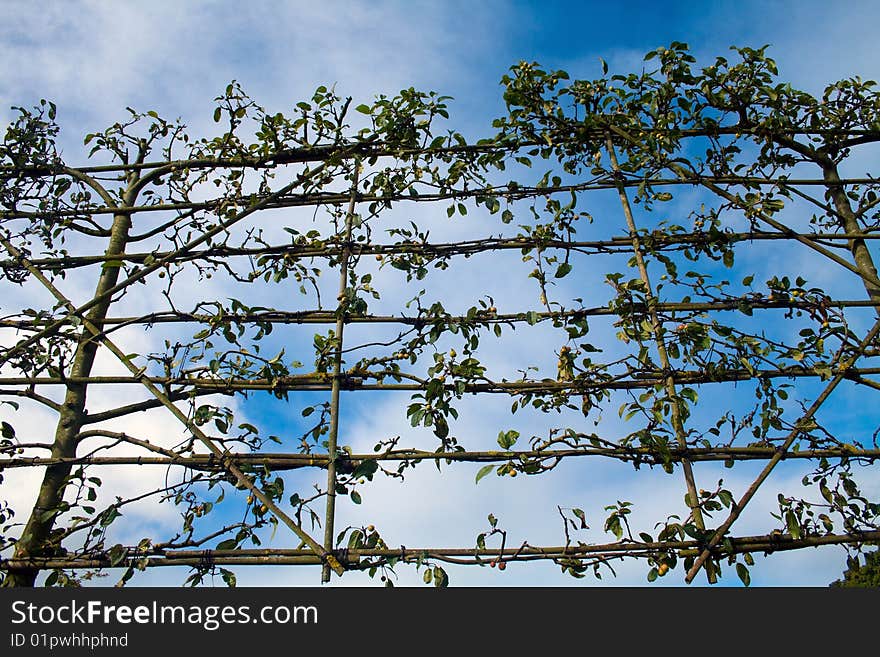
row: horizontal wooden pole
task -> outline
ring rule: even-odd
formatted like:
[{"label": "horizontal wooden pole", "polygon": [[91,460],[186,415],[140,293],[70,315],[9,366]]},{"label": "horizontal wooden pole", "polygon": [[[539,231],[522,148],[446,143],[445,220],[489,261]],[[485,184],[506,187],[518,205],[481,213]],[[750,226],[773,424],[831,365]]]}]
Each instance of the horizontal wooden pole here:
[{"label": "horizontal wooden pole", "polygon": [[[108,317],[103,323],[107,325],[129,325],[146,326],[165,323],[253,323],[260,322],[274,324],[334,324],[337,320],[335,312],[318,310],[296,311],[269,310],[253,313],[221,313],[216,315],[175,311],[165,311],[138,316]],[[705,302],[660,302],[655,305],[657,311],[663,313],[679,313],[713,311],[734,311],[747,307],[751,309],[786,309],[808,310],[817,306],[817,302],[793,298],[752,296]],[[468,322],[488,325],[512,323],[522,324],[530,321],[528,312],[502,313],[483,311],[472,317],[453,315],[446,317],[386,315],[346,315],[346,324],[395,324],[420,327],[430,326],[438,321],[456,323]],[[556,319],[573,319],[596,316],[621,316],[622,309],[603,306],[548,312],[534,312],[532,319],[539,322]],[[0,320],[0,327],[21,330],[36,329],[56,321],[52,319]],[[880,303],[871,300],[828,300],[823,303],[824,308],[876,308]],[[633,303],[624,309],[634,313],[647,311],[645,304]],[[669,317],[666,322],[682,321],[680,317]]]},{"label": "horizontal wooden pole", "polygon": [[[349,245],[353,255],[383,255],[416,254],[431,257],[469,255],[487,251],[516,250],[527,248],[588,250],[597,253],[623,253],[632,251],[632,240],[628,237],[613,237],[603,240],[582,240],[540,239],[532,237],[518,236],[507,238],[490,238],[444,243],[405,242],[385,244],[370,244],[354,243]],[[173,263],[183,263],[196,260],[242,257],[276,256],[287,259],[299,259],[321,257],[337,257],[346,246],[328,238],[321,246],[288,244],[249,248],[220,246],[194,251],[169,260]],[[706,232],[666,235],[644,234],[643,239],[649,242],[651,249],[662,250],[669,246],[684,247],[692,245],[724,243],[733,244],[744,241],[774,241],[795,239],[789,235],[776,232],[754,231],[750,232],[723,232],[714,235]],[[150,259],[165,258],[170,252],[153,252],[128,253],[117,256],[99,255],[68,255],[63,257],[30,259],[31,264],[41,269],[67,269],[99,264],[109,261],[141,264]],[[880,233],[856,233],[797,233],[802,237],[813,240],[842,241],[853,239],[880,240]],[[0,267],[15,266],[14,260],[0,260]]]},{"label": "horizontal wooden pole", "polygon": [[[239,391],[250,390],[285,391],[321,391],[330,389],[332,376],[308,374],[283,377],[275,381],[261,380],[163,377],[103,376],[74,377],[0,377],[0,386],[89,384],[94,385],[120,385],[141,384],[145,380],[157,386],[183,386],[195,390]],[[652,371],[630,373],[630,378],[620,378],[607,380],[561,381],[550,379],[527,381],[503,381],[484,383],[466,383],[463,393],[507,393],[569,391],[575,394],[595,389],[639,389],[665,383],[666,374]],[[792,366],[781,370],[757,369],[751,372],[744,369],[711,372],[676,370],[672,375],[676,383],[695,385],[772,378],[797,378],[822,376],[813,368]],[[429,382],[421,382],[417,376],[400,373],[403,378],[420,381],[416,383],[365,383],[364,379],[382,379],[395,378],[392,374],[375,374],[368,372],[344,375],[342,383],[342,390],[378,390],[417,391],[425,389]],[[847,368],[844,379],[880,374],[880,367]],[[455,390],[455,383],[444,383],[444,389]]]},{"label": "horizontal wooden pole", "polygon": [[[371,143],[345,142],[341,144],[312,144],[282,149],[261,157],[209,158],[194,158],[136,163],[118,163],[103,165],[88,165],[74,168],[83,173],[103,173],[141,171],[162,168],[199,170],[217,168],[265,168],[279,165],[323,161],[333,158],[348,159],[355,157],[410,156],[421,153],[429,153],[436,156],[509,152],[546,145],[544,141],[519,140],[496,143],[455,145],[432,148],[403,148],[378,142]],[[865,129],[849,129],[765,128],[752,128],[738,125],[720,126],[709,128],[660,128],[645,126],[640,130],[640,134],[672,134],[684,138],[751,135],[760,137],[770,134],[880,137],[880,131]],[[59,174],[59,168],[50,166],[29,166],[1,165],[0,176],[21,175],[27,177],[55,176]],[[570,142],[562,141],[556,144],[581,143],[589,139],[603,139],[606,133],[604,128],[598,127],[578,134],[577,139]]]},{"label": "horizontal wooden pole", "polygon": [[[36,219],[81,217],[85,214],[93,215],[129,214],[178,211],[208,211],[228,206],[233,201],[244,207],[255,202],[264,204],[261,209],[277,209],[301,207],[314,208],[329,205],[344,205],[350,197],[350,192],[313,192],[308,194],[286,195],[265,203],[274,194],[241,196],[233,198],[222,197],[199,202],[170,202],[145,205],[121,206],[115,208],[99,205],[60,211],[0,211],[0,218],[11,219],[31,218]],[[609,176],[584,183],[540,187],[520,186],[513,190],[508,185],[411,194],[410,190],[418,190],[412,185],[407,186],[407,191],[384,195],[360,194],[356,200],[360,203],[382,203],[399,202],[427,203],[446,200],[457,201],[479,197],[494,196],[513,201],[544,197],[553,194],[617,189],[621,185],[628,188],[637,187],[644,183],[644,178],[635,176],[618,181]],[[825,179],[778,179],[729,176],[715,177],[696,177],[685,179],[676,177],[651,179],[650,184],[655,187],[700,186],[707,183],[723,185],[738,184],[778,186],[781,182],[791,187],[803,185],[829,186]],[[877,185],[878,180],[870,178],[848,178],[840,184]]]},{"label": "horizontal wooden pole", "polygon": [[[540,461],[578,457],[604,457],[647,464],[662,464],[665,458],[655,450],[644,448],[591,448],[567,449],[445,452],[405,451],[386,453],[353,454],[343,457],[342,462],[357,464],[365,461],[390,462],[438,461],[519,464],[529,461]],[[92,466],[134,465],[139,466],[178,466],[203,470],[222,470],[224,465],[211,455],[175,456],[90,456],[59,458],[43,457],[19,457],[0,459],[0,469],[47,466],[61,463]],[[274,472],[309,467],[327,468],[327,454],[271,453],[229,453],[228,460],[244,467],[270,467]],[[720,447],[716,448],[670,448],[668,458],[673,462],[689,459],[694,461],[765,460],[773,457],[777,451],[774,447]],[[880,460],[880,449],[863,449],[850,446],[836,448],[810,449],[784,453],[783,460],[797,460],[827,458]]]},{"label": "horizontal wooden pole", "polygon": [[[485,563],[490,560],[525,561],[540,559],[557,561],[594,559],[647,558],[671,551],[686,557],[702,546],[697,540],[640,543],[625,541],[604,544],[537,547],[528,545],[512,548],[402,548],[336,550],[334,554],[347,570],[374,565],[360,561],[394,559],[409,561],[457,559],[456,563],[465,563],[460,559],[468,559],[471,564]],[[142,555],[148,568],[175,566],[200,567],[215,566],[272,565],[320,565],[320,558],[301,550],[247,550],[168,550],[161,554]],[[769,553],[829,545],[880,543],[880,531],[861,531],[848,534],[819,535],[796,538],[788,534],[774,533],[766,535],[730,538],[713,549],[713,556],[720,558],[734,554],[760,552]],[[137,563],[137,548],[129,548],[131,556],[112,566],[109,557],[101,553],[97,555],[0,560],[0,570],[12,570],[21,568],[62,569],[92,569],[128,566]]]}]

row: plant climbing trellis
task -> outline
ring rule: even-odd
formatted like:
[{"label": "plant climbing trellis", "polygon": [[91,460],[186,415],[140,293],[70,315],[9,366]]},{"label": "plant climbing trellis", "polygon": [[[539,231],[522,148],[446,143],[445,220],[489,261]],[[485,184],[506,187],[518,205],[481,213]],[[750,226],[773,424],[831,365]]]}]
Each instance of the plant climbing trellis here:
[{"label": "plant climbing trellis", "polygon": [[[747,584],[754,554],[828,545],[856,548],[878,542],[876,418],[865,401],[876,387],[880,286],[870,247],[879,236],[877,181],[869,174],[848,174],[880,139],[880,99],[872,83],[854,79],[836,83],[819,99],[777,82],[775,65],[762,50],[743,49],[700,70],[682,43],[647,55],[656,70],[585,81],[522,63],[503,79],[507,111],[487,138],[472,143],[456,132],[439,134],[435,123],[448,118],[446,97],[409,90],[356,107],[323,86],[289,116],[267,112],[232,83],[218,99],[214,120],[228,125],[217,138],[192,140],[182,124],[131,110],[129,119],[84,139],[103,164],[69,167],[58,152],[54,104],[19,110],[2,146],[2,231],[4,300],[1,392],[4,414],[0,475],[34,487],[32,511],[0,502],[4,584],[33,585],[43,570],[49,584],[75,584],[108,568],[123,568],[122,581],[153,566],[188,566],[191,583],[219,570],[229,584],[236,565],[320,565],[324,582],[351,569],[385,574],[399,564],[416,563],[429,583],[447,584],[445,563],[499,566],[518,561],[550,560],[577,577],[627,559],[645,559],[649,581],[681,565],[689,583],[702,568],[713,583],[729,563]],[[685,496],[685,514],[667,510],[643,531],[630,525],[634,506],[608,490],[602,528],[608,539],[589,538],[586,511],[560,505],[561,538],[555,545],[509,542],[495,515],[473,545],[450,548],[392,546],[372,523],[339,527],[336,501],[358,502],[380,475],[406,480],[418,464],[478,463],[477,482],[489,475],[553,477],[558,465],[587,460],[628,462],[636,477],[662,469]],[[513,296],[524,304],[503,313],[482,290],[455,290],[456,302],[473,293],[465,311],[422,290],[394,312],[373,310],[415,285],[448,277],[463,260],[482,260],[483,271],[519,280]],[[373,452],[357,453],[346,442],[344,394],[407,397],[399,412],[415,433],[425,427],[434,438],[377,435]],[[738,535],[735,525],[781,463],[805,463],[806,496],[780,491],[775,524],[759,535]],[[489,446],[458,419],[460,406],[473,398],[508,397],[515,418],[530,417],[544,428],[529,440],[505,423]],[[160,499],[180,507],[181,529],[128,544],[114,538],[129,506]],[[108,500],[101,472],[126,468],[163,470],[162,484]],[[529,332],[554,363],[524,361],[515,341],[499,374],[481,353]],[[187,433],[182,441],[120,429],[127,420],[161,412],[176,418]],[[757,461],[742,489],[706,485],[718,463],[735,471]],[[261,547],[266,528],[293,533],[289,548]],[[107,409],[89,406],[86,392],[110,388]],[[830,399],[859,405],[859,413],[827,413]],[[299,420],[278,421],[292,401],[302,406]],[[132,354],[145,328],[159,342]],[[108,404],[134,386],[147,397]],[[324,482],[315,483],[291,474],[327,471]],[[200,297],[222,279],[221,300]],[[409,222],[411,208],[424,208],[427,218]],[[294,330],[303,325],[319,327],[306,339]],[[30,418],[53,414],[54,428]],[[91,280],[95,290],[83,296],[79,282]],[[450,239],[431,239],[449,223]]]}]

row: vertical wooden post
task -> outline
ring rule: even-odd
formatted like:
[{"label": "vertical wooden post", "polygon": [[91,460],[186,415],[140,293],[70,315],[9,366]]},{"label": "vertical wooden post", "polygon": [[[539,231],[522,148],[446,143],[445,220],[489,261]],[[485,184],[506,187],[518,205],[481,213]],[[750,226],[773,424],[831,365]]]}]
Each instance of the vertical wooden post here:
[{"label": "vertical wooden post", "polygon": [[352,191],[345,219],[344,237],[340,259],[340,269],[337,317],[335,328],[335,350],[333,358],[330,409],[330,423],[328,439],[327,493],[324,534],[324,550],[328,556],[322,569],[322,583],[329,582],[331,569],[330,559],[336,559],[333,555],[335,526],[336,488],[336,466],[340,403],[340,392],[343,346],[343,336],[348,308],[347,294],[352,231],[355,212],[360,163],[356,158],[352,178]]}]

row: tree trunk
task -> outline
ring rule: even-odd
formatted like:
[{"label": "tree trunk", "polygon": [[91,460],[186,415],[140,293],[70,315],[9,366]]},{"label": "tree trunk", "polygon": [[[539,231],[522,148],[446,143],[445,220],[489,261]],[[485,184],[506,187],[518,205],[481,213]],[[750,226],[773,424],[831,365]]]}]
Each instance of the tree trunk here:
[{"label": "tree trunk", "polygon": [[[73,465],[65,463],[47,466],[36,501],[20,538],[16,544],[14,558],[26,558],[32,556],[50,556],[56,553],[60,545],[60,532],[54,530],[56,518],[64,511],[63,499]],[[87,383],[69,383],[58,421],[51,453],[52,457],[75,457],[78,443],[77,438],[82,428],[86,403]],[[79,339],[70,373],[70,377],[88,377],[95,361],[98,343],[84,327]],[[108,256],[118,256],[124,253],[131,225],[130,214],[118,214],[114,216],[108,247],[104,253]],[[3,586],[33,586],[40,570],[29,568],[9,571]],[[102,268],[95,292],[96,297],[113,287],[118,281],[120,267],[112,266]],[[112,300],[108,298],[95,305],[86,315],[98,329],[103,329],[103,323]]]},{"label": "tree trunk", "polygon": [[[823,167],[823,176],[828,185],[828,190],[838,216],[839,225],[848,234],[857,235],[864,234],[840,180],[836,165],[827,166]],[[851,238],[848,243],[855,265],[863,275],[867,275],[877,279],[878,273],[869,250],[864,239],[858,238]],[[880,302],[880,287],[870,281],[862,279],[871,301]]]}]

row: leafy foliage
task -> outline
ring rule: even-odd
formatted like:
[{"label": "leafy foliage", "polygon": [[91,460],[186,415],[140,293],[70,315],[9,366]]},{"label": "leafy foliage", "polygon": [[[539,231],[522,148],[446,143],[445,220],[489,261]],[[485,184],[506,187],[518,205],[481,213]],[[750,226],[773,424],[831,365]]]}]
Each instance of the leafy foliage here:
[{"label": "leafy foliage", "polygon": [[853,588],[875,588],[880,587],[880,551],[874,550],[869,552],[865,553],[864,563],[860,563],[858,556],[852,557],[848,559],[848,566],[843,574],[843,578],[834,581],[830,586],[834,587]]}]

